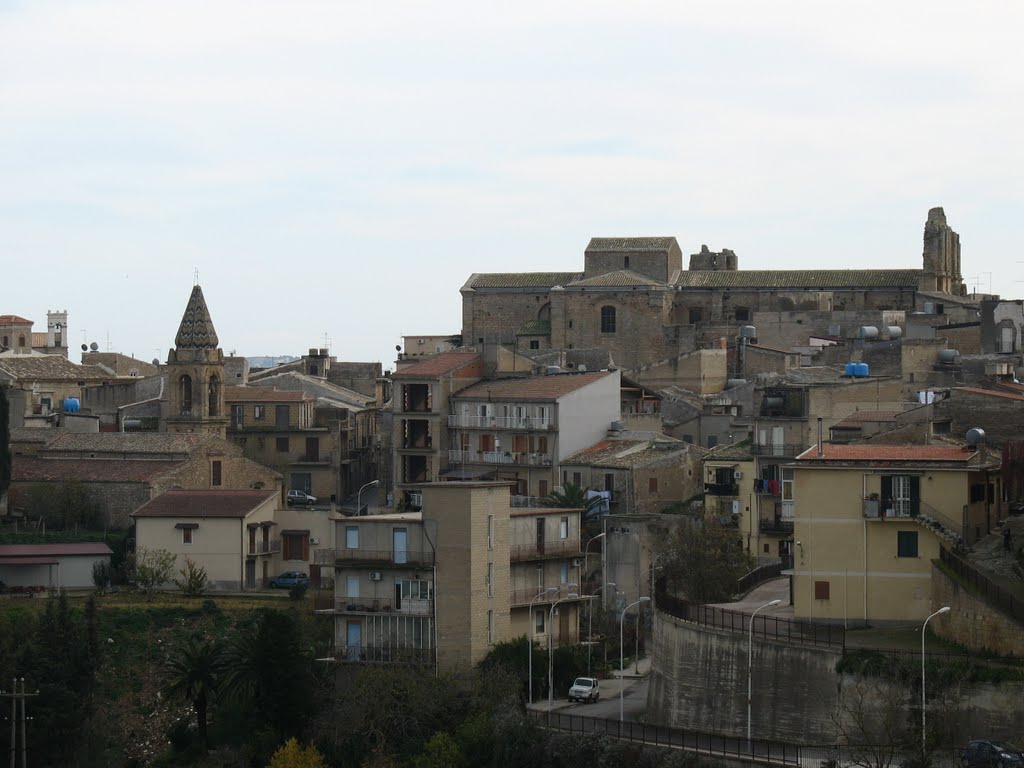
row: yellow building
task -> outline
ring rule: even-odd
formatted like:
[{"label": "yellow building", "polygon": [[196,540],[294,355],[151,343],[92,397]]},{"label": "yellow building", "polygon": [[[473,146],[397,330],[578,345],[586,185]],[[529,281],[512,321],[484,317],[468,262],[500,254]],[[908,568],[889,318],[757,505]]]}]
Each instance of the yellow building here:
[{"label": "yellow building", "polygon": [[793,466],[795,531],[793,591],[795,616],[806,619],[866,623],[918,621],[935,609],[931,601],[931,561],[939,556],[940,545],[970,544],[982,535],[992,518],[1001,516],[999,462],[980,450],[957,445],[822,444],[801,453]]}]

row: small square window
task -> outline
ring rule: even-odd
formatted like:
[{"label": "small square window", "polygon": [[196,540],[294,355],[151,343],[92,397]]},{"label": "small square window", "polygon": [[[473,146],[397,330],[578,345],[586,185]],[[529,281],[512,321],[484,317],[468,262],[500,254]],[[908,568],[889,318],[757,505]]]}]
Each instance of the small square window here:
[{"label": "small square window", "polygon": [[345,530],[346,538],[346,549],[359,549],[359,530],[358,526],[347,526]]},{"label": "small square window", "polygon": [[897,531],[897,551],[898,557],[903,557],[914,558],[918,557],[918,532],[914,531]]},{"label": "small square window", "polygon": [[530,340],[529,345],[530,350],[539,350],[540,346],[539,340]]},{"label": "small square window", "polygon": [[280,453],[287,453],[289,450],[289,437],[277,437],[276,440],[276,451]]},{"label": "small square window", "polygon": [[254,418],[257,420],[261,420],[265,419],[265,405],[254,405]]},{"label": "small square window", "polygon": [[658,477],[649,477],[649,493],[658,493]]},{"label": "small square window", "polygon": [[190,546],[193,542],[193,528],[182,528],[182,543]]},{"label": "small square window", "polygon": [[816,600],[826,600],[830,599],[830,582],[826,581],[814,581],[814,595]]},{"label": "small square window", "polygon": [[545,632],[545,609],[535,609],[535,633],[538,634]]}]

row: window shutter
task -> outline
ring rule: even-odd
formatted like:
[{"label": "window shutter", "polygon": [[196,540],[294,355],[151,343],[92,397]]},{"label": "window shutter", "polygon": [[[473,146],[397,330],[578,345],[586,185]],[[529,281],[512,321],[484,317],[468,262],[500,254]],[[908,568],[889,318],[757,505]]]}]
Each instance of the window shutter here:
[{"label": "window shutter", "polygon": [[883,513],[892,507],[892,476],[881,476],[881,505]]},{"label": "window shutter", "polygon": [[302,539],[302,560],[307,561],[310,559],[309,554],[309,539],[308,535],[303,535],[301,541]]},{"label": "window shutter", "polygon": [[911,515],[916,518],[919,514],[920,508],[920,476],[909,476],[910,486],[910,501]]}]

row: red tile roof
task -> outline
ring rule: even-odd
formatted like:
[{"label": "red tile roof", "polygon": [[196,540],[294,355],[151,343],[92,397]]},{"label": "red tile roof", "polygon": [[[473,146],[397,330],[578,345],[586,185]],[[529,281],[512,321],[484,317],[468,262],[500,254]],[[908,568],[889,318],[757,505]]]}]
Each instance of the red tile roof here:
[{"label": "red tile roof", "polygon": [[0,545],[0,561],[9,558],[31,558],[60,556],[89,555],[111,555],[112,551],[104,542],[85,542],[81,543],[47,544],[34,544]]},{"label": "red tile roof", "polygon": [[0,315],[0,325],[19,325],[24,324],[33,325],[32,321],[16,315],[10,314],[6,314],[4,315]]},{"label": "red tile roof", "polygon": [[608,371],[581,373],[568,373],[534,376],[523,378],[489,380],[472,385],[453,395],[453,399],[485,399],[554,400],[563,395],[576,390],[610,375]]},{"label": "red tile roof", "polygon": [[1011,392],[1001,392],[992,390],[970,387],[955,387],[953,391],[959,391],[1013,400],[1024,401],[1024,394],[1020,394]]},{"label": "red tile roof", "polygon": [[454,351],[441,353],[423,361],[397,371],[393,374],[391,378],[417,377],[415,378],[433,377],[454,372],[467,365],[474,363],[483,363],[477,352],[460,352]]},{"label": "red tile roof", "polygon": [[277,495],[276,490],[193,490],[176,489],[167,491],[153,499],[133,513],[133,517],[210,518],[243,518],[260,506]]},{"label": "red tile roof", "polygon": [[280,390],[269,387],[242,387],[230,386],[225,388],[225,402],[299,402],[313,399],[301,390]]},{"label": "red tile roof", "polygon": [[184,462],[176,461],[129,459],[51,459],[14,455],[12,459],[12,482],[65,482],[69,481],[92,482],[137,483],[147,482],[181,466]]},{"label": "red tile roof", "polygon": [[823,456],[819,457],[817,446],[812,446],[797,457],[798,460],[807,461],[906,461],[911,462],[926,461],[967,462],[976,455],[975,451],[953,445],[916,445],[846,444],[824,443],[822,447]]}]

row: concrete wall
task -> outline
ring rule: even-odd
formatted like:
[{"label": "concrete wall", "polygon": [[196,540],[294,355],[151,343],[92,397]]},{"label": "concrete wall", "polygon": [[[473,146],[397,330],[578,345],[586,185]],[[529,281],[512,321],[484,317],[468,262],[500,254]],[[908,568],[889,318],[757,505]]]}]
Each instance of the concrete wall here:
[{"label": "concrete wall", "polygon": [[630,369],[629,378],[651,389],[658,390],[673,386],[678,386],[698,394],[712,394],[720,392],[725,389],[728,376],[727,365],[727,351],[723,349],[703,349],[683,353],[673,357]]},{"label": "concrete wall", "polygon": [[621,373],[613,370],[610,374],[559,398],[557,405],[558,445],[558,461],[601,440],[606,434],[611,422],[618,420],[620,412]]},{"label": "concrete wall", "polygon": [[109,555],[53,556],[59,563],[52,565],[0,565],[0,581],[8,587],[19,586],[25,587],[32,586],[61,587],[71,589],[93,588],[92,573],[93,565],[97,562],[109,562]]},{"label": "concrete wall", "polygon": [[1024,656],[1024,626],[967,590],[933,564],[932,577],[934,603],[938,606],[950,606],[950,613],[935,618],[929,625],[938,636],[974,650],[983,650],[1002,655]]}]

